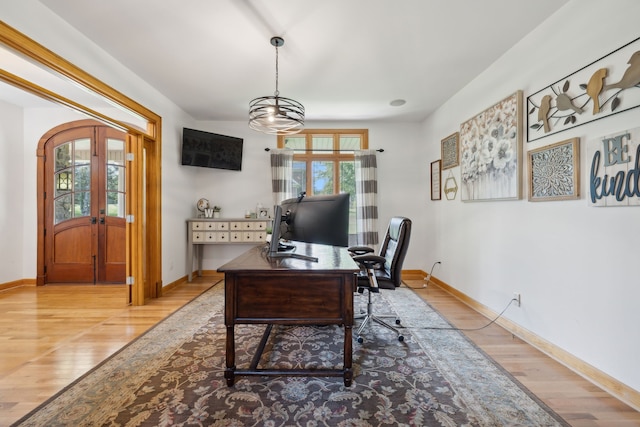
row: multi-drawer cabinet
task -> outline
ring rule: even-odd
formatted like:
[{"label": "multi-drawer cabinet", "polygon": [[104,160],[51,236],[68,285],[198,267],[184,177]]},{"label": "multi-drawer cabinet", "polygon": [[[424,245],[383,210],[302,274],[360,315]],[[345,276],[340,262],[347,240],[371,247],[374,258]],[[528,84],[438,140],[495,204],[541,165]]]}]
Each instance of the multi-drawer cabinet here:
[{"label": "multi-drawer cabinet", "polygon": [[192,274],[194,251],[198,261],[198,274],[201,275],[202,253],[202,245],[211,244],[256,243],[266,242],[267,228],[271,221],[262,219],[218,219],[198,218],[187,220],[188,250],[188,278],[191,282]]}]

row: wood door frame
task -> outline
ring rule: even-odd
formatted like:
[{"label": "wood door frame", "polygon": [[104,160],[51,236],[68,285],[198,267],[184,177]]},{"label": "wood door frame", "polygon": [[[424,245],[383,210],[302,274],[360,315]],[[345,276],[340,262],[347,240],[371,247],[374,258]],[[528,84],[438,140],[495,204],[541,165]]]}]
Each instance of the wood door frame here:
[{"label": "wood door frame", "polygon": [[[131,286],[129,303],[133,305],[144,305],[146,298],[160,297],[162,288],[161,210],[161,117],[140,104],[102,82],[0,20],[0,43],[40,64],[51,71],[62,75],[84,88],[101,96],[112,103],[137,114],[147,121],[147,130],[142,130],[127,123],[107,116],[65,97],[8,72],[0,69],[0,80],[40,97],[75,110],[95,119],[125,131],[128,135],[128,152],[127,167],[131,172],[126,199],[127,211],[127,280]],[[40,269],[44,264],[44,239],[39,238],[44,234],[44,206],[38,206],[38,245],[37,249],[38,267],[36,284],[44,285],[44,268]],[[42,176],[38,176],[37,192],[44,192]],[[42,150],[38,146],[37,155],[44,156]],[[147,164],[142,166],[143,154]],[[136,200],[135,197],[144,197],[144,200]]]}]

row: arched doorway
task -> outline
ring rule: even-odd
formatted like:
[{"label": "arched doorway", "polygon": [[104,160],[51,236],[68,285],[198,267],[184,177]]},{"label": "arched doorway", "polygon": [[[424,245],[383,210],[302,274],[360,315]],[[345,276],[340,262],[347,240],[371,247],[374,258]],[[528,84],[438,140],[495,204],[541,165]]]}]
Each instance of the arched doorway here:
[{"label": "arched doorway", "polygon": [[[127,167],[126,271],[126,282],[129,286],[128,303],[134,305],[144,305],[146,298],[160,297],[162,289],[162,264],[161,177],[162,119],[157,114],[82,70],[28,37],[0,21],[0,44],[29,59],[28,63],[33,63],[57,76],[62,76],[64,81],[85,89],[107,103],[131,114],[138,120],[143,120],[143,125],[131,125],[128,120],[116,118],[90,107],[91,103],[82,103],[66,97],[55,87],[48,88],[31,81],[27,77],[10,73],[0,68],[0,80],[25,91],[67,107],[127,132],[126,145]],[[44,205],[39,203],[37,208],[38,224],[37,270],[36,285],[44,285],[44,219]],[[38,174],[44,173],[42,165],[44,153],[38,149]],[[37,194],[44,194],[43,179],[37,178]]]},{"label": "arched doorway", "polygon": [[126,190],[125,133],[93,120],[83,120],[58,126],[45,134],[38,145],[44,153],[44,173],[40,174],[44,190],[41,202],[45,209],[44,222],[44,258],[45,283],[124,283],[126,266],[126,234],[125,211]]}]

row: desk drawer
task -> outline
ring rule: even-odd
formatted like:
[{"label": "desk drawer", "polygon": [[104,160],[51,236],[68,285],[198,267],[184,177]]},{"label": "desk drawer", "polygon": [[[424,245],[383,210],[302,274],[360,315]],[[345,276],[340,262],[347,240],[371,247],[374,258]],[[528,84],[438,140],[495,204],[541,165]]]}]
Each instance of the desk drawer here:
[{"label": "desk drawer", "polygon": [[295,324],[310,324],[321,322],[342,324],[345,311],[345,293],[351,293],[351,283],[345,283],[342,276],[310,275],[298,275],[293,281],[291,275],[280,279],[277,274],[269,274],[261,277],[237,275],[235,282],[235,300],[234,317],[238,323],[272,323]]}]

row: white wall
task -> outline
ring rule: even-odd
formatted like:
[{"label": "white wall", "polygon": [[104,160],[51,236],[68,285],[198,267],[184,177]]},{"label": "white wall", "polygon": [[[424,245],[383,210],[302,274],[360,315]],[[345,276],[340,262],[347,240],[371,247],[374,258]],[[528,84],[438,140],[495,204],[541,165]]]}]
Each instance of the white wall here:
[{"label": "white wall", "polygon": [[22,250],[23,246],[22,237],[22,230],[25,194],[22,188],[24,173],[22,162],[14,160],[22,158],[23,127],[22,110],[18,107],[0,101],[0,153],[0,235],[2,242],[0,249],[0,283],[22,279]]},{"label": "white wall", "polygon": [[[434,236],[433,256],[442,261],[437,277],[497,312],[503,310],[515,291],[522,293],[522,308],[509,308],[505,316],[525,328],[635,389],[640,391],[640,371],[637,367],[637,355],[640,351],[640,341],[635,329],[640,322],[640,290],[637,272],[638,242],[640,238],[640,210],[636,207],[598,208],[587,206],[589,160],[585,154],[587,141],[605,135],[640,126],[640,109],[635,109],[549,136],[530,144],[524,143],[524,150],[536,148],[577,136],[581,142],[581,172],[582,194],[580,200],[531,203],[526,200],[512,201],[462,203],[459,192],[456,201],[430,202],[423,226]],[[573,0],[430,116],[423,124],[423,140],[435,142],[459,129],[461,123],[519,89],[524,90],[524,97],[572,73],[640,36],[636,19],[640,14],[640,2],[632,0],[616,0],[605,2],[597,0]],[[428,158],[434,160],[440,157],[439,145],[434,143],[427,150]],[[460,185],[460,169],[453,170]]]}]

